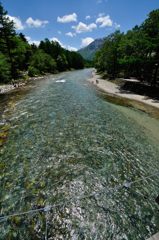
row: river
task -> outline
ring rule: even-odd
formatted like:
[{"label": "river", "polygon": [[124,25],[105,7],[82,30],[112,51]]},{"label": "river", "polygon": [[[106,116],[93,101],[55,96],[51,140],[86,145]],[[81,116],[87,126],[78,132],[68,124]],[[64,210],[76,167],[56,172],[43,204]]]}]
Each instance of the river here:
[{"label": "river", "polygon": [[124,107],[117,106],[104,100],[86,80],[91,76],[91,69],[68,72],[50,76],[43,80],[36,81],[29,85],[29,89],[16,93],[10,94],[9,97],[1,99],[1,113],[5,103],[7,107],[1,116],[1,131],[7,131],[7,139],[1,147],[0,177],[1,185],[0,191],[1,217],[15,213],[19,213],[48,206],[54,206],[46,212],[41,211],[20,216],[11,217],[0,221],[0,239],[91,239],[135,240],[147,238],[158,231],[155,218],[159,218],[158,207],[155,199],[159,193],[159,175],[144,178],[159,171],[159,153],[158,142],[153,140],[152,134],[147,132],[147,128],[135,119],[143,118],[146,123],[151,122],[157,125],[158,121],[150,118],[147,114]]}]

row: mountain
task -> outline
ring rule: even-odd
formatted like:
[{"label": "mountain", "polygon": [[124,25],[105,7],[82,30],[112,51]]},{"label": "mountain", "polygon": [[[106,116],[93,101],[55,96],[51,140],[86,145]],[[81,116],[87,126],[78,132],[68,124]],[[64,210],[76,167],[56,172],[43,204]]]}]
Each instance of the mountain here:
[{"label": "mountain", "polygon": [[79,50],[78,49],[78,53],[80,53],[84,59],[89,60],[93,60],[94,57],[96,52],[101,48],[104,43],[105,39],[104,38],[102,39],[97,39],[95,40],[87,46]]}]

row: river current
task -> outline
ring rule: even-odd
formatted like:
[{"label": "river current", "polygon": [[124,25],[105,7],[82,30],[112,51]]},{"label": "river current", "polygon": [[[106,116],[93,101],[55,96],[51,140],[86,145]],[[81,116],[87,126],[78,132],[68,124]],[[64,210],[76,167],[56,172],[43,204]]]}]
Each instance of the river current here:
[{"label": "river current", "polygon": [[[12,96],[8,106],[1,117],[1,126],[2,130],[8,125],[8,134],[7,139],[0,149],[0,179],[1,183],[0,192],[0,213],[2,217],[10,214],[22,212],[54,205],[47,213],[43,211],[24,215],[11,217],[0,222],[0,239],[46,239],[62,239],[93,239],[131,240],[146,239],[158,231],[156,221],[159,217],[158,207],[155,199],[159,193],[159,175],[144,178],[159,171],[159,150],[156,143],[146,133],[143,127],[122,111],[119,107],[105,101],[87,81],[91,74],[91,69],[69,72],[47,77],[46,79],[34,82],[29,90],[18,98],[16,96]],[[147,114],[138,112],[144,119],[148,118]]]}]

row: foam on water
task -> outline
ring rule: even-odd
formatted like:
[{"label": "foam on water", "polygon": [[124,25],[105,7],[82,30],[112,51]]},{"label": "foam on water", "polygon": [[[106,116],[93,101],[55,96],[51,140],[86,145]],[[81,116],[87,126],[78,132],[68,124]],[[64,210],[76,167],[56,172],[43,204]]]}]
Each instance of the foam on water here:
[{"label": "foam on water", "polygon": [[67,81],[64,79],[59,79],[61,80],[56,80],[56,83],[65,83]]}]

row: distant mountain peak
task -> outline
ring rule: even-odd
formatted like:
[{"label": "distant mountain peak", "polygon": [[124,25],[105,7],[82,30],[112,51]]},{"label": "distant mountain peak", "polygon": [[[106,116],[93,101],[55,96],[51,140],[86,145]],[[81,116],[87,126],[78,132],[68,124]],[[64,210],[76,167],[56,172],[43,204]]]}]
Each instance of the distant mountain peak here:
[{"label": "distant mountain peak", "polygon": [[80,53],[84,59],[89,60],[93,60],[94,57],[96,52],[101,48],[103,44],[105,39],[103,38],[101,39],[97,39],[95,40],[87,46],[79,50],[78,49],[78,53]]}]

